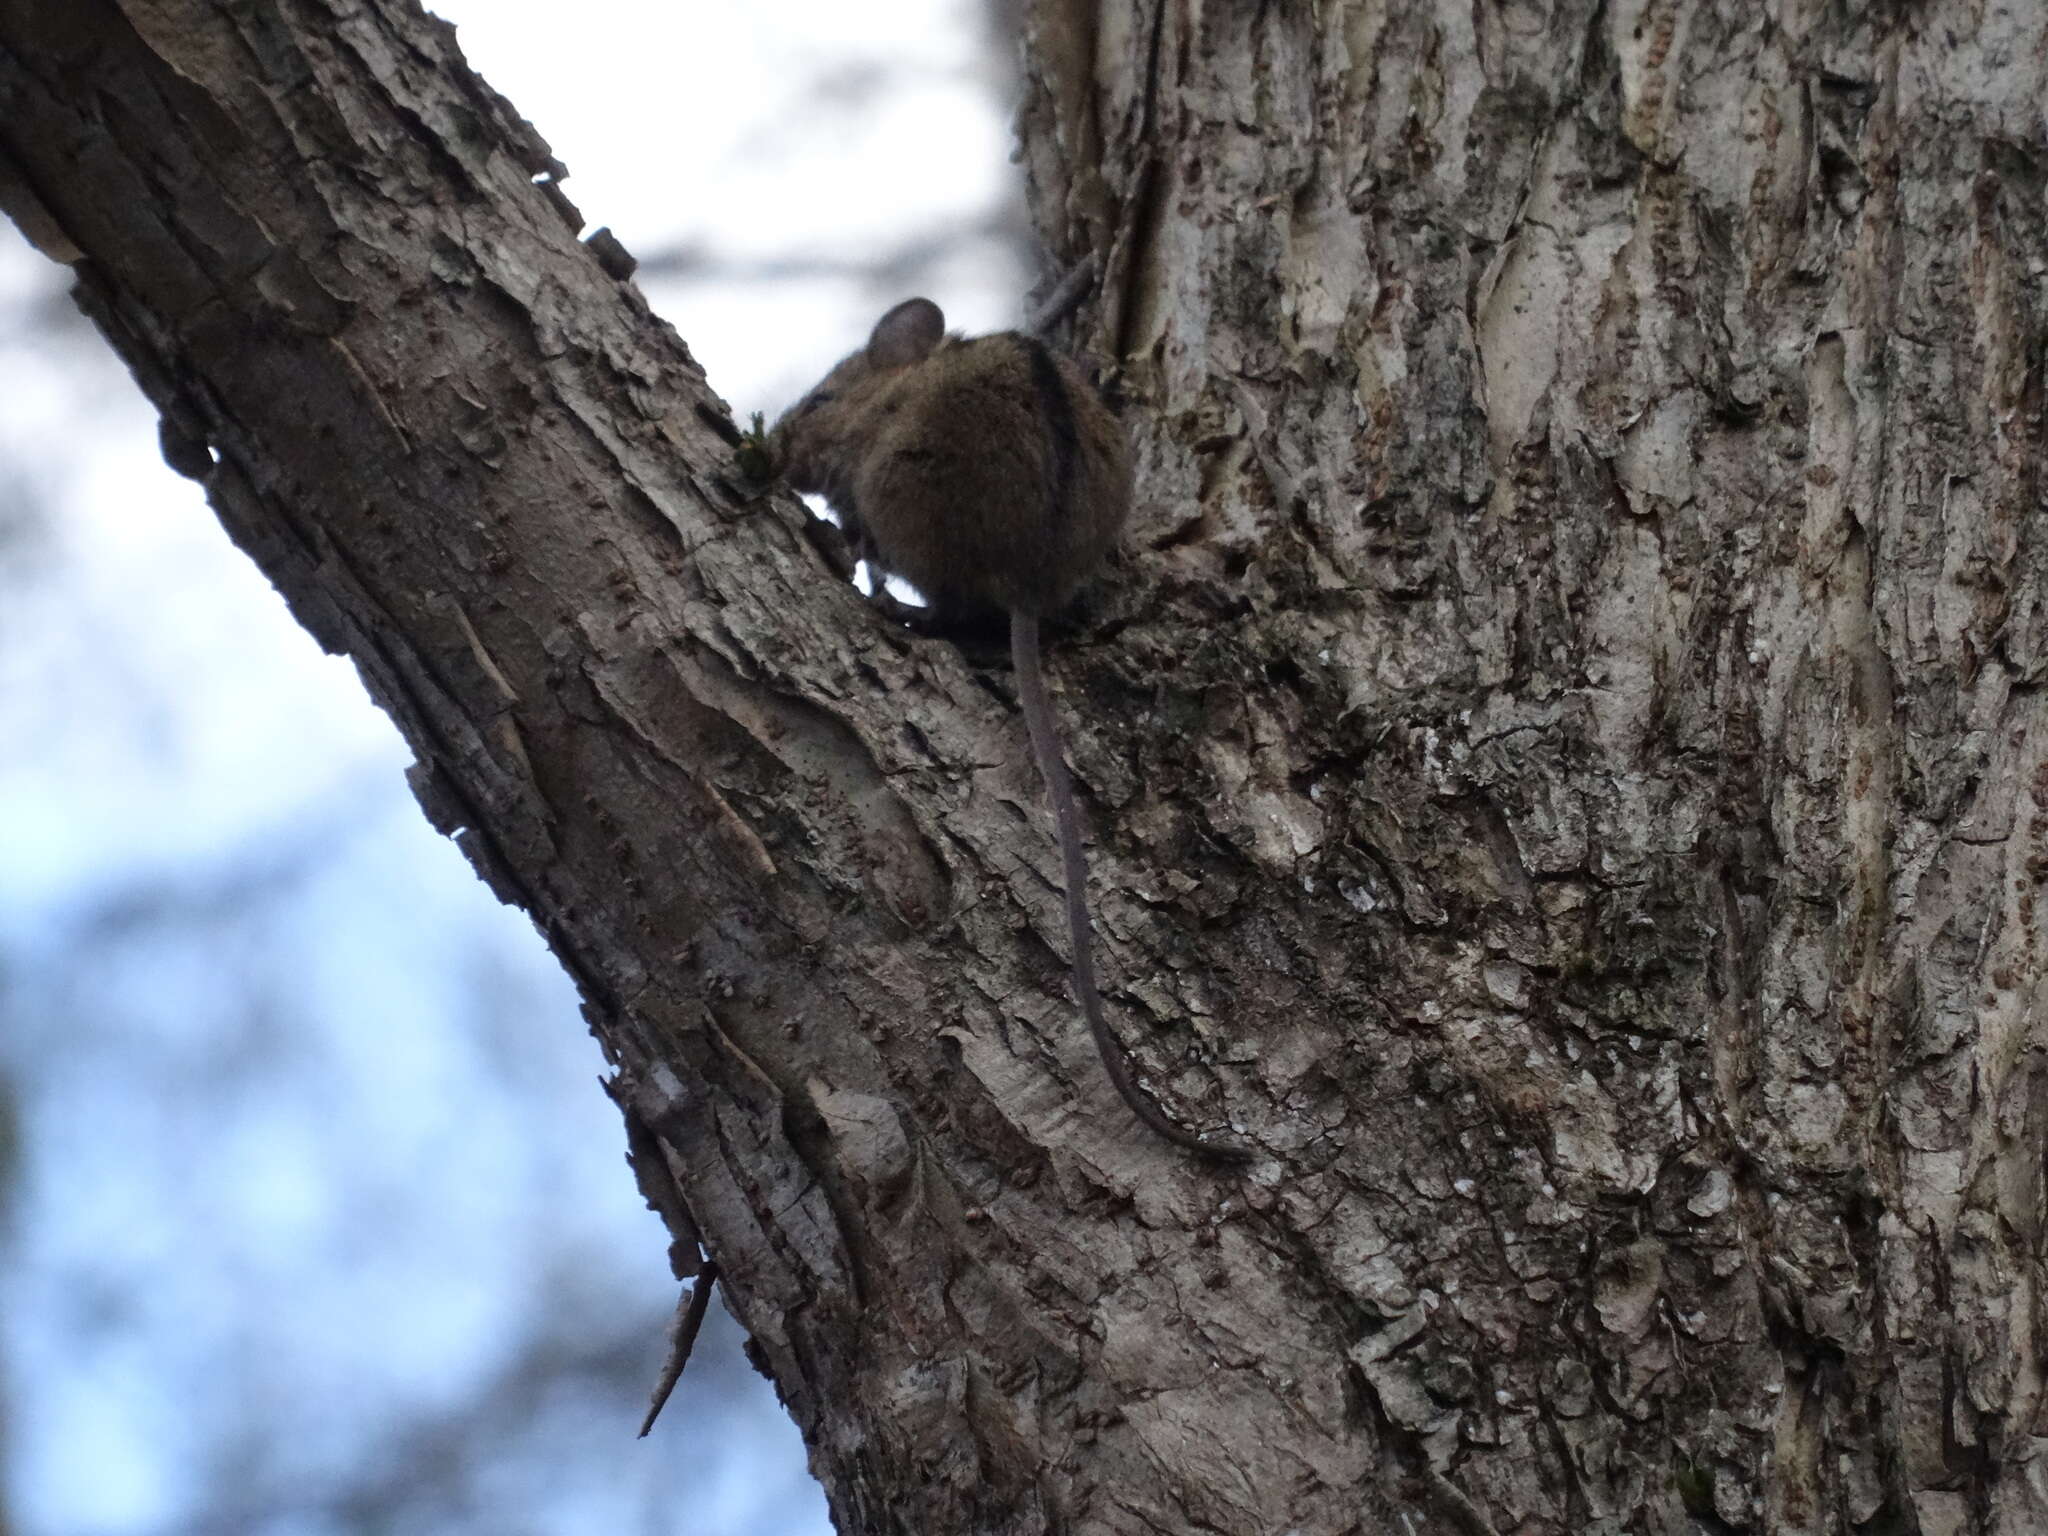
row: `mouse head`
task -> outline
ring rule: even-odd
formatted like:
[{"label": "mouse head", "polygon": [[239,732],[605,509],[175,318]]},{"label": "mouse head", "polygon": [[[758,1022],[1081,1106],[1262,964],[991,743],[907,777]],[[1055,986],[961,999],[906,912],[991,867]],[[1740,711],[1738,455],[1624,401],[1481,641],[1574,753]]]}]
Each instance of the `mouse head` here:
[{"label": "mouse head", "polygon": [[901,371],[926,361],[945,336],[944,315],[937,305],[922,297],[906,300],[888,311],[876,324],[866,345],[846,357],[779,419],[769,439],[772,461],[794,490],[832,497],[843,490],[865,446],[874,436],[872,413],[891,382]]}]

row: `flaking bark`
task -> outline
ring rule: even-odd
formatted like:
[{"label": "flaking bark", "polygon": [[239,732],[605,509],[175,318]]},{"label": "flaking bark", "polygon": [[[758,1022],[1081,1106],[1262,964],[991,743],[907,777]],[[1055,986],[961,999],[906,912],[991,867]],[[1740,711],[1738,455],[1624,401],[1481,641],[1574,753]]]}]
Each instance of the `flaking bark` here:
[{"label": "flaking bark", "polygon": [[167,448],[320,638],[350,653],[419,754],[422,803],[556,944],[637,1112],[666,1140],[688,1206],[848,1532],[2048,1530],[2041,1478],[2044,1075],[2037,895],[2048,866],[2041,463],[2048,16],[2033,9],[1649,4],[1036,5],[1024,163],[1054,256],[1102,253],[1107,282],[1076,333],[1124,394],[1140,472],[1135,535],[1084,622],[1048,651],[1092,823],[1102,963],[1121,1034],[1183,1119],[1229,1118],[1266,1156],[1224,1179],[1132,1128],[1101,1082],[1063,986],[1057,878],[1005,674],[878,624],[811,553],[795,506],[730,484],[723,410],[677,340],[575,240],[538,137],[457,65],[447,33],[406,4],[16,3],[0,6],[0,196],[55,254],[81,253],[80,294],[165,415]]}]

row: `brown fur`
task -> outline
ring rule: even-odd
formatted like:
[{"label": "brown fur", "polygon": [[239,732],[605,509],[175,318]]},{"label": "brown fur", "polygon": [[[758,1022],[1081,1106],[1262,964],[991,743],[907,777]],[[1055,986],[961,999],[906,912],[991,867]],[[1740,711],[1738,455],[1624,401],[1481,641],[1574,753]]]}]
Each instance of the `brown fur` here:
[{"label": "brown fur", "polygon": [[943,335],[943,316],[927,300],[911,300],[883,316],[868,344],[845,359],[775,426],[770,450],[792,488],[823,495],[845,521],[857,548],[918,589],[944,616],[1019,610],[1042,616],[1063,607],[1116,543],[1129,509],[1131,478],[1124,433],[1079,369],[1035,339],[1013,331],[971,339]]}]

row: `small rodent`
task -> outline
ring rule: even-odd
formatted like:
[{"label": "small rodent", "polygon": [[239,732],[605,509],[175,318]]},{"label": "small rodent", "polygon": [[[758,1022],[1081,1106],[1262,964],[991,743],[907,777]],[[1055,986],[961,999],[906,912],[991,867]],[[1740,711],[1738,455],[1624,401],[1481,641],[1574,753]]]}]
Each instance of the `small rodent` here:
[{"label": "small rodent", "polygon": [[947,335],[939,306],[919,297],[895,306],[878,321],[866,345],[844,359],[778,421],[769,439],[769,456],[792,489],[825,497],[861,559],[914,585],[941,619],[962,619],[1006,610],[1023,713],[1052,806],[1061,850],[1076,990],[1108,1075],[1137,1117],[1166,1140],[1211,1157],[1236,1160],[1250,1155],[1242,1146],[1203,1139],[1173,1123],[1137,1085],[1105,1020],[1095,978],[1080,828],[1039,655],[1039,620],[1065,606],[1119,538],[1131,501],[1130,454],[1121,428],[1078,367],[1029,334],[1006,332],[970,339]]}]

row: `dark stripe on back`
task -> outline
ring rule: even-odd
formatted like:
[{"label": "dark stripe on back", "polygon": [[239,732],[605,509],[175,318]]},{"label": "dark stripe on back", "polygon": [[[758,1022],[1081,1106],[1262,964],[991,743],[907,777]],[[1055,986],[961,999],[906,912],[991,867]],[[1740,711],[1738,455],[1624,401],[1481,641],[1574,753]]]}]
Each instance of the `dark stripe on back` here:
[{"label": "dark stripe on back", "polygon": [[1065,520],[1079,452],[1078,434],[1073,403],[1065,380],[1048,348],[1038,338],[1021,337],[1029,356],[1032,382],[1041,418],[1047,426],[1051,462],[1048,483],[1053,501],[1048,513],[1055,522]]}]

